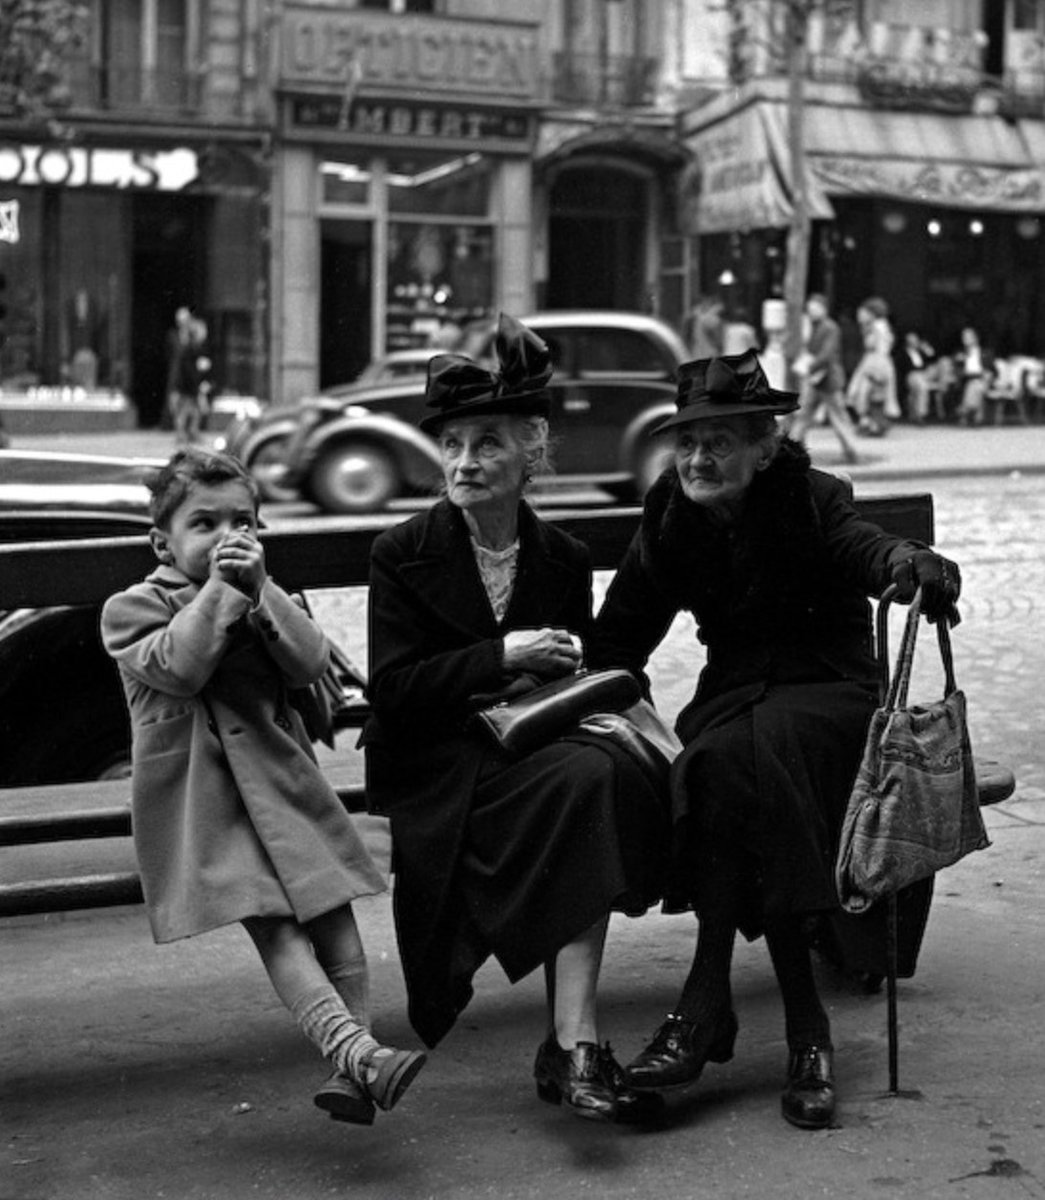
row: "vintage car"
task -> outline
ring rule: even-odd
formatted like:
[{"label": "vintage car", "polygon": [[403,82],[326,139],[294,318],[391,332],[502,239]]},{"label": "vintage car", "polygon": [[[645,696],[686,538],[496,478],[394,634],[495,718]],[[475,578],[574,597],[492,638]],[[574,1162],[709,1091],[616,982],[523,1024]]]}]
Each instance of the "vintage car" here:
[{"label": "vintage car", "polygon": [[[41,609],[0,609],[0,787],[65,782],[125,773],[129,765],[129,727],[117,671],[100,644],[96,609],[56,607]],[[0,453],[0,542],[51,542],[72,539],[144,535],[150,526],[145,471],[159,464],[151,460],[3,449]]]},{"label": "vintage car", "polygon": [[[669,325],[646,314],[590,311],[553,311],[524,316],[521,320],[547,342],[556,368],[550,386],[557,481],[594,483],[619,498],[640,497],[662,468],[668,453],[665,442],[649,437],[654,426],[674,410],[674,373],[687,354],[683,342]],[[416,427],[424,409],[424,377],[397,382],[330,391],[293,406],[271,408],[259,422],[236,422],[226,431],[225,446],[249,466],[268,500],[304,498],[333,513],[375,512],[397,497],[430,493],[440,478],[436,443]],[[491,359],[495,326],[492,320],[466,328],[456,349],[483,362]]]}]

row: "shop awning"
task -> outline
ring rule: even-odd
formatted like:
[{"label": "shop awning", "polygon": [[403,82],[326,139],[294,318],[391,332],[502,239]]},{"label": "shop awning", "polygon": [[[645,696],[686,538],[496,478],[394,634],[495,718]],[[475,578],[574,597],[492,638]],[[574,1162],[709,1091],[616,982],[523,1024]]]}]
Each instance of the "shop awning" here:
[{"label": "shop awning", "polygon": [[956,207],[1003,211],[1036,211],[1045,207],[1044,157],[1030,153],[1024,130],[993,115],[915,113],[812,105],[806,110],[805,143],[810,168],[828,195],[862,195]]},{"label": "shop awning", "polygon": [[[759,103],[746,106],[687,138],[687,146],[694,156],[694,167],[684,175],[682,183],[682,220],[688,232],[703,234],[760,228],[780,228],[789,225],[793,211],[786,129],[778,105]],[[830,219],[835,215],[816,179],[807,172],[807,197],[814,219]]]},{"label": "shop awning", "polygon": [[[952,207],[1004,212],[1045,211],[1045,123],[1012,123],[991,115],[908,112],[809,103],[804,110],[805,181],[813,219],[833,218],[830,197],[867,196]],[[787,109],[779,100],[759,100],[698,131],[686,139],[697,160],[692,173],[699,181],[685,209],[692,232],[708,233],[787,225],[791,211],[790,157],[787,145]]]}]

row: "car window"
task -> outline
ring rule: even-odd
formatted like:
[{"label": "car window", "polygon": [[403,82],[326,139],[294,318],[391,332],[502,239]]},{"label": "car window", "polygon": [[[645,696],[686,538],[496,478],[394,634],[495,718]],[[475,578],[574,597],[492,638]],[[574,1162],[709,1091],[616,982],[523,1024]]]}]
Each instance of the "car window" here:
[{"label": "car window", "polygon": [[655,343],[642,333],[622,328],[608,328],[585,330],[578,352],[577,363],[578,375],[622,374],[663,377],[667,370],[663,357]]}]

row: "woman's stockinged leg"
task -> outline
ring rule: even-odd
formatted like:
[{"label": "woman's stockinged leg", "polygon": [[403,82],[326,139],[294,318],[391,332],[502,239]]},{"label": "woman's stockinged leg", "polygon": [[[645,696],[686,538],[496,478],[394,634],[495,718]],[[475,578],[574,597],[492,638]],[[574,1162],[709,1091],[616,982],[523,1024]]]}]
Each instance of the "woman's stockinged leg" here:
[{"label": "woman's stockinged leg", "polygon": [[548,1034],[537,1053],[534,1071],[539,1097],[553,1103],[562,1103],[577,1115],[591,1119],[614,1120],[625,1123],[642,1123],[657,1119],[663,1106],[660,1098],[631,1090],[620,1065],[613,1057],[609,1044],[599,1045],[596,1006],[597,987],[608,924],[608,915],[560,950],[553,961],[544,964],[548,1010]]},{"label": "woman's stockinged leg", "polygon": [[787,1043],[792,1050],[811,1045],[830,1047],[831,1038],[829,1018],[821,1003],[816,986],[808,942],[803,932],[801,917],[789,914],[781,917],[766,918],[765,937],[784,1006]]},{"label": "woman's stockinged leg", "polygon": [[597,988],[608,924],[607,917],[597,922],[576,939],[561,949],[554,961],[554,1003],[553,1007],[555,1034],[560,1046],[565,1049],[572,1049],[579,1042],[598,1043],[596,1006]]},{"label": "woman's stockinged leg", "polygon": [[700,905],[698,938],[694,958],[674,1012],[669,1013],[649,1044],[627,1067],[628,1080],[634,1087],[651,1090],[684,1086],[698,1079],[708,1061],[720,1063],[731,1059],[738,1028],[733,1006],[730,978],[742,876],[740,865],[719,859],[714,886],[703,889],[708,898]]},{"label": "woman's stockinged leg", "polygon": [[836,1105],[833,1075],[833,1054],[829,1020],[817,993],[808,944],[802,930],[801,917],[794,913],[767,919],[765,925],[766,940],[784,1004],[789,1056],[786,1085],[781,1098],[782,1114],[789,1123],[804,1129],[822,1129],[833,1121]]}]

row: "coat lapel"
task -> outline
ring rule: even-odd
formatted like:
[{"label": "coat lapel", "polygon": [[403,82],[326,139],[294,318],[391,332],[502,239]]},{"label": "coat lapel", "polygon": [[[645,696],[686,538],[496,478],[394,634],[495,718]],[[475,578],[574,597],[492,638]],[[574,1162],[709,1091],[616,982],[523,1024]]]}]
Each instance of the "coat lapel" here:
[{"label": "coat lapel", "polygon": [[[402,575],[444,622],[470,636],[497,637],[501,628],[496,621],[478,572],[465,523],[459,511],[444,499],[430,509],[415,559],[402,563]],[[535,626],[556,621],[572,578],[570,564],[559,554],[544,525],[525,502],[519,506],[520,555],[515,585],[503,624],[510,627]]]},{"label": "coat lapel", "polygon": [[437,502],[429,512],[415,559],[402,563],[401,572],[414,590],[437,614],[442,621],[466,634],[492,637],[497,635],[497,626],[478,572],[463,519],[448,501]]}]

